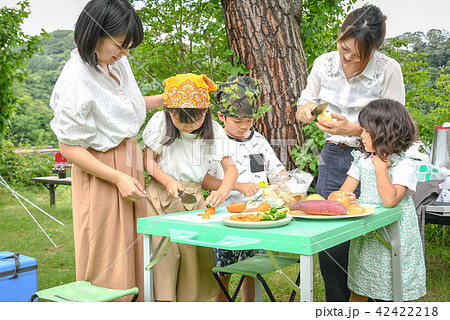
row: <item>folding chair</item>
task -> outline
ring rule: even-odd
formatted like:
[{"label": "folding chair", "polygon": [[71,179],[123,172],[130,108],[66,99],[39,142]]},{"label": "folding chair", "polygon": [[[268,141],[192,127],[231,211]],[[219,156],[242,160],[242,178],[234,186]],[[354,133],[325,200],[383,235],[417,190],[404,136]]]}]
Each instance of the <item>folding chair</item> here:
[{"label": "folding chair", "polygon": [[104,288],[93,285],[89,282],[85,281],[78,281],[66,284],[55,287],[42,290],[35,293],[30,297],[29,302],[33,302],[36,298],[40,298],[58,302],[105,302],[114,300],[129,295],[134,295],[130,302],[135,302],[139,295],[139,291],[137,287],[125,290]]},{"label": "folding chair", "polygon": [[[224,294],[229,302],[234,302],[239,292],[245,276],[250,276],[259,280],[262,284],[271,301],[274,302],[276,301],[267,283],[261,275],[274,271],[282,271],[280,270],[295,263],[299,263],[299,258],[280,256],[273,255],[270,251],[266,251],[267,254],[257,254],[252,257],[235,263],[225,267],[214,267],[212,270],[214,276]],[[222,272],[238,274],[242,275],[232,297],[230,295],[216,272]],[[294,301],[296,293],[299,291],[298,288],[300,280],[300,274],[299,272],[295,283],[296,287],[292,284],[293,290],[289,300],[290,302]]]}]

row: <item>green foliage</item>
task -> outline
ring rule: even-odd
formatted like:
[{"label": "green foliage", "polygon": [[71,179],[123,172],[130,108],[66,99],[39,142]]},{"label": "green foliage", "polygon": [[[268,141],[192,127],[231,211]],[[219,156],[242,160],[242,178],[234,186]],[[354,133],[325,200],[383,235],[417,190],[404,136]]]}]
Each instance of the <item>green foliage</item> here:
[{"label": "green foliage", "polygon": [[[53,154],[41,154],[34,152],[15,153],[16,148],[12,143],[4,139],[0,144],[2,151],[0,155],[0,174],[10,185],[23,187],[31,185],[31,178],[41,176],[48,176],[52,174],[52,166],[54,162]],[[25,150],[29,150],[32,148],[28,145],[21,145],[20,148]]]},{"label": "green foliage", "polygon": [[[300,170],[306,171],[310,173],[315,177],[317,177],[319,168],[318,168],[320,156],[320,152],[323,148],[325,144],[325,140],[322,131],[318,129],[314,121],[303,126],[303,130],[307,138],[302,146],[297,145],[292,149],[291,153],[291,157],[294,159],[295,163]],[[315,193],[315,182],[314,180],[310,188],[309,193]]]},{"label": "green foliage", "polygon": [[315,59],[322,54],[329,51],[336,50],[336,41],[343,21],[341,17],[345,16],[351,9],[352,4],[356,2],[356,0],[345,1],[341,0],[302,0],[302,12],[301,33],[309,70],[311,68]]},{"label": "green foliage", "polygon": [[145,38],[143,43],[133,51],[131,60],[135,75],[138,81],[151,85],[149,94],[161,93],[162,89],[162,80],[180,73],[188,73],[205,74],[215,81],[224,81],[232,69],[230,65],[224,63],[230,60],[230,53],[228,49],[228,42],[225,29],[220,1],[192,1],[170,0],[165,1],[157,0],[144,0],[145,6],[138,11],[145,28]]},{"label": "green foliage", "polygon": [[[20,26],[30,13],[27,9],[30,3],[27,1],[18,2],[19,8],[0,7],[0,69],[0,140],[3,138],[17,105],[18,99],[16,92],[17,83],[23,82],[27,75],[26,61],[31,58],[34,53],[38,51],[41,41],[39,36],[28,36],[23,33]],[[42,31],[41,36],[47,36],[46,32]]]},{"label": "green foliage", "polygon": [[45,37],[41,38],[42,44],[41,51],[35,54],[28,61],[28,66],[29,76],[21,83],[17,84],[15,93],[18,99],[16,111],[11,119],[7,135],[7,139],[16,145],[28,143],[34,146],[57,146],[58,142],[56,137],[50,127],[49,123],[53,116],[53,112],[49,105],[50,96],[59,75],[65,63],[70,57],[70,51],[76,47],[73,38],[73,31],[63,30],[58,30],[49,34],[49,38]]},{"label": "green foliage", "polygon": [[[399,37],[390,40],[384,45],[383,50],[386,54],[397,60],[401,65],[404,79],[406,94],[406,102],[405,104],[418,124],[419,132],[419,138],[426,146],[430,146],[432,142],[434,125],[441,125],[450,119],[450,102],[449,98],[450,92],[450,67],[441,67],[435,68],[428,65],[428,56],[424,51],[420,52],[412,51],[408,38],[403,37]],[[443,41],[449,45],[449,41]]]}]

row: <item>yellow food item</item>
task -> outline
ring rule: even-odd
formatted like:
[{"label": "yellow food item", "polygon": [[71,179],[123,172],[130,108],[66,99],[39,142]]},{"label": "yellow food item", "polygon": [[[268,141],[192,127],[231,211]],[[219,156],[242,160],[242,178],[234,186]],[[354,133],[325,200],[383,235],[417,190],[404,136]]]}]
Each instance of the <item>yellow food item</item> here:
[{"label": "yellow food item", "polygon": [[305,200],[325,200],[321,195],[317,194],[313,194],[308,196],[303,200],[307,201]]},{"label": "yellow food item", "polygon": [[323,111],[325,112],[320,113],[317,118],[319,120],[321,120],[331,122],[333,120],[329,112],[327,111]]},{"label": "yellow food item", "polygon": [[338,201],[344,204],[347,209],[348,209],[351,203],[351,201],[349,195],[348,196],[347,192],[338,190],[333,192],[329,195],[328,200],[333,200]]}]

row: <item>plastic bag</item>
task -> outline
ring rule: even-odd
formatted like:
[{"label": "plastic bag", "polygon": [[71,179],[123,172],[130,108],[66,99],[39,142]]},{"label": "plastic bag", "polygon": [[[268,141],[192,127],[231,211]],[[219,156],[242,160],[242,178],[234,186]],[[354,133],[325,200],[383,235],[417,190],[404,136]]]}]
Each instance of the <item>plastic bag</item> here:
[{"label": "plastic bag", "polygon": [[264,199],[271,204],[278,207],[291,205],[303,199],[307,193],[310,186],[314,178],[312,174],[297,169],[291,171],[282,173],[269,177],[270,185],[264,188],[263,193]]},{"label": "plastic bag", "polygon": [[450,177],[447,177],[444,182],[439,185],[439,186],[441,189],[440,195],[438,197],[436,201],[437,202],[450,202]]},{"label": "plastic bag", "polygon": [[422,182],[432,180],[437,180],[444,179],[449,176],[450,176],[450,170],[447,169],[443,167],[439,168],[435,166],[431,163],[427,161],[415,161],[417,172],[417,174],[418,182]]}]

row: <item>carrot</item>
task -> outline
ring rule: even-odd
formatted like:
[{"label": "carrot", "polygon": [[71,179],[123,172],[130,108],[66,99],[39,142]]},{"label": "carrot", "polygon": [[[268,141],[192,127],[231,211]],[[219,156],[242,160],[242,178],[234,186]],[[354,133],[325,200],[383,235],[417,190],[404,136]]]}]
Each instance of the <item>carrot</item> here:
[{"label": "carrot", "polygon": [[300,211],[307,214],[324,215],[347,215],[347,209],[344,204],[338,201],[330,200],[307,200],[305,201],[301,201],[289,207],[289,210],[294,211]]},{"label": "carrot", "polygon": [[246,203],[234,203],[226,207],[229,212],[232,213],[238,213],[243,212],[246,208]]},{"label": "carrot", "polygon": [[262,217],[258,217],[257,215],[253,214],[240,214],[238,215],[234,215],[230,216],[230,219],[234,221],[238,221],[253,222],[258,222],[262,220]]},{"label": "carrot", "polygon": [[215,207],[208,207],[205,211],[205,213],[200,213],[197,215],[202,217],[202,219],[210,219],[210,215],[214,215],[216,214]]},{"label": "carrot", "polygon": [[244,212],[265,212],[271,208],[271,205],[267,202],[262,202],[258,207],[250,209],[245,209]]}]

